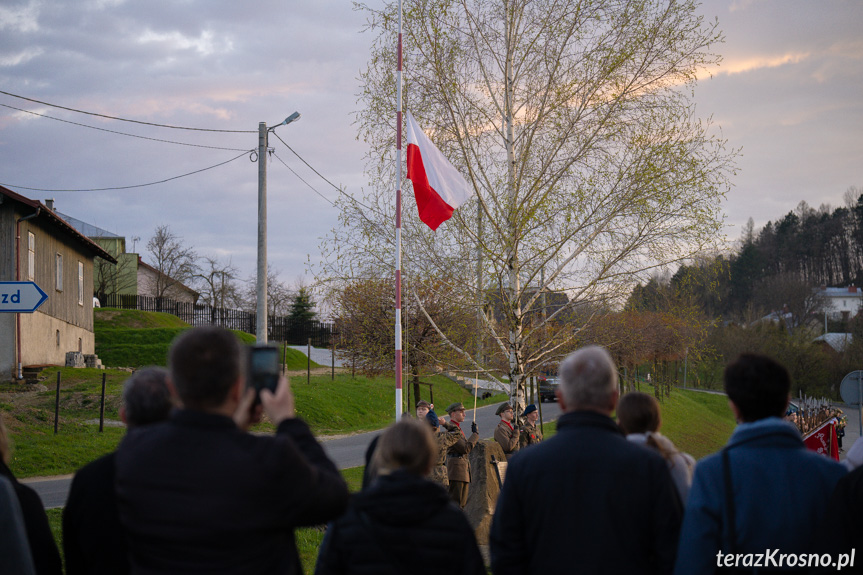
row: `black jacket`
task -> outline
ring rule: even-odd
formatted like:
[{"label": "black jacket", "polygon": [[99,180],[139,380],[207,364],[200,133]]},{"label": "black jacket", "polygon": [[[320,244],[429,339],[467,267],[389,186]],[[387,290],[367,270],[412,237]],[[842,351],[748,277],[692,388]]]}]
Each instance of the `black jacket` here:
[{"label": "black jacket", "polygon": [[0,458],[0,474],[10,481],[18,498],[22,512],[27,536],[37,575],[62,575],[62,565],[59,552],[53,537],[43,503],[37,493],[31,488],[18,482],[6,464]]},{"label": "black jacket", "polygon": [[167,422],[129,430],[116,454],[116,485],[121,522],[127,531],[132,569],[134,574],[183,573],[276,575],[302,573],[293,533],[295,527],[325,523],[344,512],[349,495],[343,478],[315,440],[306,424],[296,418],[280,423],[275,436],[259,436],[240,431],[229,417],[190,410],[177,410]]},{"label": "black jacket", "polygon": [[564,414],[558,421],[557,435],[517,454],[510,460],[490,532],[492,568],[495,575],[541,573],[545,575],[580,573],[633,575],[672,573],[682,515],[682,506],[665,462],[659,454],[628,441],[609,417],[597,413],[584,411]]},{"label": "black jacket", "polygon": [[130,571],[126,541],[121,528],[114,489],[115,467],[115,453],[110,453],[81,468],[74,476],[63,513],[63,542],[66,570],[66,575],[125,575]]},{"label": "black jacket", "polygon": [[427,574],[482,575],[486,573],[473,531],[462,511],[454,504],[441,486],[403,471],[377,478],[368,489],[354,496],[346,514],[328,526],[317,560],[316,575],[352,574],[357,575]]}]

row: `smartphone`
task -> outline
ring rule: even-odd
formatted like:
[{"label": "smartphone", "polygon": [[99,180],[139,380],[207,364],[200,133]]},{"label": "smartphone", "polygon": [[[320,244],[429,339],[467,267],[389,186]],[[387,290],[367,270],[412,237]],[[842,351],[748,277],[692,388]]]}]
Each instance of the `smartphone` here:
[{"label": "smartphone", "polygon": [[268,389],[273,393],[275,393],[279,378],[280,373],[279,352],[278,348],[264,345],[257,345],[249,348],[248,357],[248,384],[256,390],[259,399],[261,390]]}]

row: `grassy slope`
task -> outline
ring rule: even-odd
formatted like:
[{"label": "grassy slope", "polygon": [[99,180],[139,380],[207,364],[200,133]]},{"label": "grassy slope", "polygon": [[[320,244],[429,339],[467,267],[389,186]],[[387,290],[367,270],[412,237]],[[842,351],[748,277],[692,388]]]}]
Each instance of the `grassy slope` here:
[{"label": "grassy slope", "polygon": [[[676,447],[698,459],[718,451],[726,444],[736,424],[727,402],[727,396],[687,390],[674,389],[670,397],[663,398],[661,405],[662,419],[661,432],[674,442]],[[544,425],[545,438],[551,437],[556,431],[556,422],[551,422]],[[642,391],[652,394],[652,386],[642,385]]]}]

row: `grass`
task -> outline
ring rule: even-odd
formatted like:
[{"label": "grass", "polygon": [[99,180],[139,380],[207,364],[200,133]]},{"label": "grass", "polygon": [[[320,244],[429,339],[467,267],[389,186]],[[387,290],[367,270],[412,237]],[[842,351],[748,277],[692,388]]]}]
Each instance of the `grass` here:
[{"label": "grass", "polygon": [[[94,325],[96,344],[96,353],[104,365],[114,367],[138,367],[150,365],[166,366],[168,352],[171,342],[181,333],[190,328],[189,324],[170,314],[108,308],[99,308],[94,311]],[[284,351],[287,370],[300,370],[307,368],[307,358],[303,353],[289,348]],[[249,345],[255,343],[255,337],[248,333],[232,330],[242,343]],[[312,362],[312,368],[321,366]]]},{"label": "grass", "polygon": [[[106,425],[103,432],[98,431],[102,376],[106,381],[105,421],[118,422],[123,381],[129,376],[129,371],[63,368],[50,368],[43,371],[43,391],[32,391],[20,384],[0,384],[0,409],[14,446],[10,468],[19,477],[69,474],[98,457],[115,449],[124,434],[123,428]],[[381,429],[391,422],[395,385],[393,377],[353,378],[348,374],[337,374],[334,381],[327,375],[313,375],[309,385],[304,376],[291,377],[299,415],[305,419],[316,435],[341,434]],[[436,402],[444,406],[456,401],[469,402],[471,394],[443,376],[432,377]],[[59,434],[54,434],[54,411],[56,396],[56,377],[60,373]],[[501,401],[502,397],[497,396],[478,402],[483,405]],[[272,431],[273,425],[263,422],[255,430]]]},{"label": "grass", "polygon": [[[669,397],[664,397],[661,403],[662,423],[660,431],[670,439],[678,449],[689,454],[698,459],[719,451],[727,442],[736,425],[733,415],[728,405],[727,396],[688,390],[674,389]],[[544,438],[548,439],[556,433],[557,421],[544,423]],[[642,383],[642,392],[653,394],[653,387]]]}]

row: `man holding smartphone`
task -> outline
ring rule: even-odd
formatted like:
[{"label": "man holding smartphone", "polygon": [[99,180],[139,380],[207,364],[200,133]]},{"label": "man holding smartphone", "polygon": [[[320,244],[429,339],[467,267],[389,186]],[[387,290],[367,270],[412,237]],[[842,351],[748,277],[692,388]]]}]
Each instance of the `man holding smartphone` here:
[{"label": "man holding smartphone", "polygon": [[256,389],[246,386],[246,359],[234,334],[221,328],[201,327],[184,332],[172,345],[169,355],[170,382],[185,407],[174,412],[169,420],[141,432],[130,430],[118,449],[116,486],[121,520],[128,539],[133,573],[178,573],[182,572],[291,574],[302,572],[294,538],[295,527],[322,524],[342,514],[349,494],[343,478],[312,435],[307,425],[295,416],[294,397],[286,378],[280,377],[274,393],[265,388],[260,391],[261,407],[277,428],[274,436],[252,435],[246,430],[260,415],[260,407],[255,407]]}]

